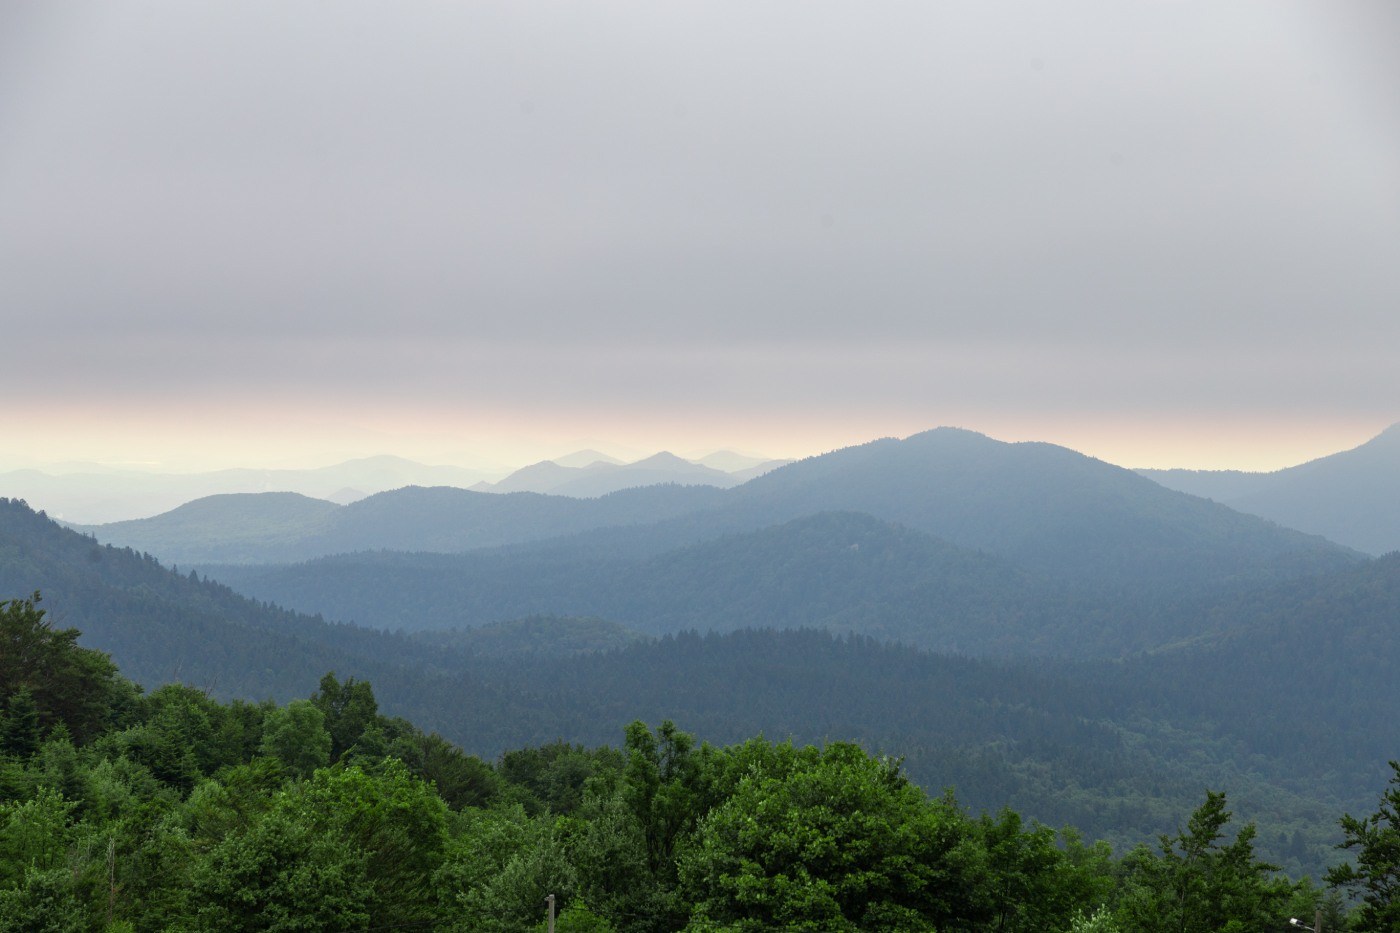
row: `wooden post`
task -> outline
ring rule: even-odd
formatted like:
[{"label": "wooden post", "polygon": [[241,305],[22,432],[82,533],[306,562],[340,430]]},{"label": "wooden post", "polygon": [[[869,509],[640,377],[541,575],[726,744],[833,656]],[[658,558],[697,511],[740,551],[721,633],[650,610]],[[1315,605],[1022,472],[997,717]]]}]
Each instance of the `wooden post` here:
[{"label": "wooden post", "polygon": [[555,929],[555,895],[550,894],[545,898],[547,906],[547,929],[548,933],[554,933]]}]

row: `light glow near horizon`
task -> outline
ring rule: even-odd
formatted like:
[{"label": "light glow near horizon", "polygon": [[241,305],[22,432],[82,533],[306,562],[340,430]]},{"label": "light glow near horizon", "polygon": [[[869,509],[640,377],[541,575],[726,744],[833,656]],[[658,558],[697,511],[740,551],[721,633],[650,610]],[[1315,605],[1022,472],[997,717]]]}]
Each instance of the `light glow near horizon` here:
[{"label": "light glow near horizon", "polygon": [[1325,417],[1286,419],[1204,417],[1146,422],[1137,418],[1008,417],[1004,413],[951,411],[879,416],[844,413],[825,418],[794,414],[778,418],[730,413],[668,417],[540,417],[538,412],[468,413],[280,406],[243,408],[194,405],[199,411],[146,411],[138,415],[92,408],[25,415],[11,410],[0,413],[0,429],[8,440],[0,455],[0,471],[81,463],[152,472],[194,473],[233,468],[310,469],[372,456],[391,455],[426,464],[458,466],[501,476],[528,464],[591,448],[627,461],[665,450],[692,459],[720,449],[777,459],[799,459],[885,437],[903,437],[939,426],[963,427],[1006,442],[1044,442],[1060,445],[1117,465],[1133,468],[1272,471],[1359,446],[1390,425],[1383,419],[1340,421]]}]

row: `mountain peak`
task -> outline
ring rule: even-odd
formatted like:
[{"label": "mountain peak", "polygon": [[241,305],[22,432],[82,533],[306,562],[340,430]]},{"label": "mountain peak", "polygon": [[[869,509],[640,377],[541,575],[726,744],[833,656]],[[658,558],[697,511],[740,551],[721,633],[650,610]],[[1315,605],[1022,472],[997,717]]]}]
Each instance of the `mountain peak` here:
[{"label": "mountain peak", "polygon": [[620,465],[623,461],[592,448],[588,448],[563,456],[554,458],[552,462],[560,466],[576,468],[584,468],[599,463],[604,463],[614,465]]},{"label": "mountain peak", "polygon": [[905,438],[906,441],[919,441],[962,442],[973,443],[990,442],[1001,443],[986,435],[969,429],[951,426],[940,426],[932,429],[917,433]]},{"label": "mountain peak", "polygon": [[645,466],[649,467],[678,466],[694,467],[699,465],[682,458],[668,451],[661,451],[653,455],[628,465],[630,467],[636,467]]}]

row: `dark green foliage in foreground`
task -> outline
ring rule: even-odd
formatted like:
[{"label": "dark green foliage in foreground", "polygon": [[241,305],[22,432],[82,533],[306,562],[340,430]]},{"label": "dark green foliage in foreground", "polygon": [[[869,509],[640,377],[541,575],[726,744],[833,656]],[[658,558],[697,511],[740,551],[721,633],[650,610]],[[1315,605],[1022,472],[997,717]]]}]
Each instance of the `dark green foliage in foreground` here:
[{"label": "dark green foliage in foreground", "polygon": [[0,602],[0,708],[4,708],[4,719],[0,723],[0,751],[22,752],[31,749],[39,728],[63,722],[74,737],[82,740],[101,731],[113,716],[119,716],[133,694],[130,685],[117,676],[116,668],[104,653],[75,646],[79,631],[55,628],[50,624],[36,594],[32,598]]},{"label": "dark green foliage in foreground", "polygon": [[[11,693],[0,779],[0,931],[155,931],[435,929],[449,931],[538,931],[546,894],[558,898],[561,930],[624,931],[811,930],[1072,931],[1269,933],[1293,910],[1322,902],[1322,891],[1284,879],[1255,856],[1252,824],[1229,834],[1225,795],[1210,793],[1178,834],[1114,862],[1107,847],[1023,821],[1013,810],[971,818],[949,794],[931,799],[908,780],[898,762],[838,741],[817,747],[752,739],[723,748],[699,743],[667,721],[654,731],[637,721],[626,728],[621,750],[554,744],[508,752],[494,767],[405,722],[380,715],[369,683],[326,675],[313,697],[286,705],[219,703],[188,687],[168,686],[144,696],[95,659],[79,654],[106,690],[106,709],[44,706],[36,683]],[[1343,879],[1383,880],[1390,837],[1372,832],[1392,825],[1395,801],[1388,796],[1378,818],[1342,821],[1348,842],[1363,846],[1357,867]],[[78,655],[71,630],[52,629],[31,601],[0,603],[0,623],[11,636],[49,639]],[[1369,887],[1359,929],[1388,929],[1393,890]]]},{"label": "dark green foliage in foreground", "polygon": [[1140,847],[1124,861],[1129,875],[1121,912],[1134,928],[1153,933],[1213,933],[1217,931],[1264,931],[1274,929],[1293,891],[1285,881],[1270,877],[1276,868],[1256,859],[1253,850],[1254,827],[1247,824],[1230,844],[1223,843],[1224,829],[1231,819],[1223,793],[1207,793],[1207,801],[1192,815],[1185,829],[1173,837],[1162,836],[1157,854]]},{"label": "dark green foliage in foreground", "polygon": [[1400,929],[1400,762],[1390,761],[1393,776],[1376,812],[1360,819],[1347,815],[1340,821],[1346,838],[1341,847],[1355,850],[1356,865],[1345,864],[1328,873],[1328,881],[1361,894],[1362,903],[1356,929],[1364,931],[1392,931]]}]

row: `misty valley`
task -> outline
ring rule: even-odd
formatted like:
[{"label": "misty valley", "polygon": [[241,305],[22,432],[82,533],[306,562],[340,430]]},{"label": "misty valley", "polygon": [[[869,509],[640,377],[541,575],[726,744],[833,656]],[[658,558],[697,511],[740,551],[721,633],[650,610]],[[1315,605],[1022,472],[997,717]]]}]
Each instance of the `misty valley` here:
[{"label": "misty valley", "polygon": [[[313,479],[281,476],[285,490],[209,492],[153,515],[87,524],[56,520],[39,505],[58,479],[0,478],[0,744],[0,930],[537,930],[739,930],[1274,931],[1322,922],[1324,930],[1400,930],[1400,767],[1400,427],[1358,448],[1275,473],[1133,472],[1049,443],[1003,443],[970,431],[943,428],[794,461],[601,460],[536,464],[493,484],[466,476],[325,498],[288,490]],[[326,490],[349,479],[349,466],[313,480]]]}]

